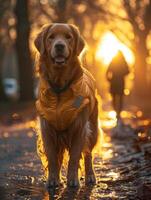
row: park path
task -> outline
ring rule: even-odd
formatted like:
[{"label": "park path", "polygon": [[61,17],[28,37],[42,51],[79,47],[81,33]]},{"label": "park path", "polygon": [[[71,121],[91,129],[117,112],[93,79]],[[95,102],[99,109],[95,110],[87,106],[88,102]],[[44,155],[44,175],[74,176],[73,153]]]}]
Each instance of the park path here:
[{"label": "park path", "polygon": [[121,134],[121,135],[111,137],[111,130],[115,123],[114,117],[110,111],[102,116],[101,122],[104,133],[102,143],[94,154],[94,166],[97,178],[97,184],[92,187],[86,187],[84,184],[84,178],[81,176],[81,187],[77,190],[68,190],[65,185],[62,186],[54,190],[47,191],[44,186],[44,180],[42,174],[43,174],[40,161],[36,153],[36,138],[35,127],[36,123],[34,119],[23,120],[19,120],[19,117],[15,116],[15,120],[8,125],[1,125],[0,136],[0,200],[23,200],[21,199],[30,200],[66,199],[73,200],[75,199],[80,200],[88,200],[86,199],[95,200],[99,199],[106,200],[118,199],[131,200],[151,200],[151,128],[151,124],[148,119],[144,119],[141,115],[141,113],[138,113],[138,117],[132,120],[130,115],[133,115],[127,112],[123,113],[124,121],[134,126],[134,131],[127,136]]}]

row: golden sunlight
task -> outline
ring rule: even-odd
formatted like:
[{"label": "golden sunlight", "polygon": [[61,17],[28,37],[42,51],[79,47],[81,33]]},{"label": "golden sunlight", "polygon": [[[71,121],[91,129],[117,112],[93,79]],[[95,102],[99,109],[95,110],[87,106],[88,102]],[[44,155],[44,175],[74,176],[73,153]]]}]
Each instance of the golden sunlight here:
[{"label": "golden sunlight", "polygon": [[106,32],[100,40],[97,51],[96,52],[96,58],[99,62],[101,60],[104,65],[108,65],[111,61],[114,56],[115,56],[119,49],[120,50],[123,52],[123,53],[126,60],[129,65],[130,63],[130,65],[134,63],[134,56],[132,52],[127,46],[122,43],[118,39],[114,34],[110,32]]}]

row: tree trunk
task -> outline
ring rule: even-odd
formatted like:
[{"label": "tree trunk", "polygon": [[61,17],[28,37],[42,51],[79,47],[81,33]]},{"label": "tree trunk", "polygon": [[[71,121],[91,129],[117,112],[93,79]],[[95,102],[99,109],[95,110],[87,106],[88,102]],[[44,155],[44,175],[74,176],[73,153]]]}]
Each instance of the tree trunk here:
[{"label": "tree trunk", "polygon": [[34,95],[33,94],[33,69],[31,57],[29,47],[29,41],[30,27],[30,23],[28,17],[28,0],[17,0],[16,5],[15,11],[17,22],[16,29],[17,33],[16,44],[17,57],[18,61],[19,74],[19,78],[20,96],[20,101],[25,101],[32,100]]},{"label": "tree trunk", "polygon": [[67,21],[67,8],[68,0],[58,0],[57,3],[56,8],[57,18],[56,22],[61,23],[66,23]]},{"label": "tree trunk", "polygon": [[135,50],[134,48],[135,54],[135,69],[134,73],[135,73],[134,87],[136,94],[140,96],[147,95],[148,93],[147,75],[147,65],[146,60],[148,53],[147,47],[146,44],[146,38],[145,36],[141,36],[137,42],[135,44]]}]

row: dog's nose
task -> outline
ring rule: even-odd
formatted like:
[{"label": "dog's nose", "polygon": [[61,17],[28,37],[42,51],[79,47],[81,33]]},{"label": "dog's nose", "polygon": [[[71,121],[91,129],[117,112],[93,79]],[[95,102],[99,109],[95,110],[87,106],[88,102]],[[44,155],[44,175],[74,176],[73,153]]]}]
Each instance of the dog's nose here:
[{"label": "dog's nose", "polygon": [[65,48],[64,44],[56,44],[55,47],[56,51],[59,52],[63,52],[64,48]]}]

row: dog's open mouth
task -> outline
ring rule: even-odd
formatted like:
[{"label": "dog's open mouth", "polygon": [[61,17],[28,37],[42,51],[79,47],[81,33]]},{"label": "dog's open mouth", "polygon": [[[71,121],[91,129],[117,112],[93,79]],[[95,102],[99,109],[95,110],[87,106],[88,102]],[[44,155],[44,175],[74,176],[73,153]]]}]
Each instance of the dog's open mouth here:
[{"label": "dog's open mouth", "polygon": [[53,58],[55,64],[62,65],[66,63],[67,58],[63,56],[55,56],[57,57]]}]

